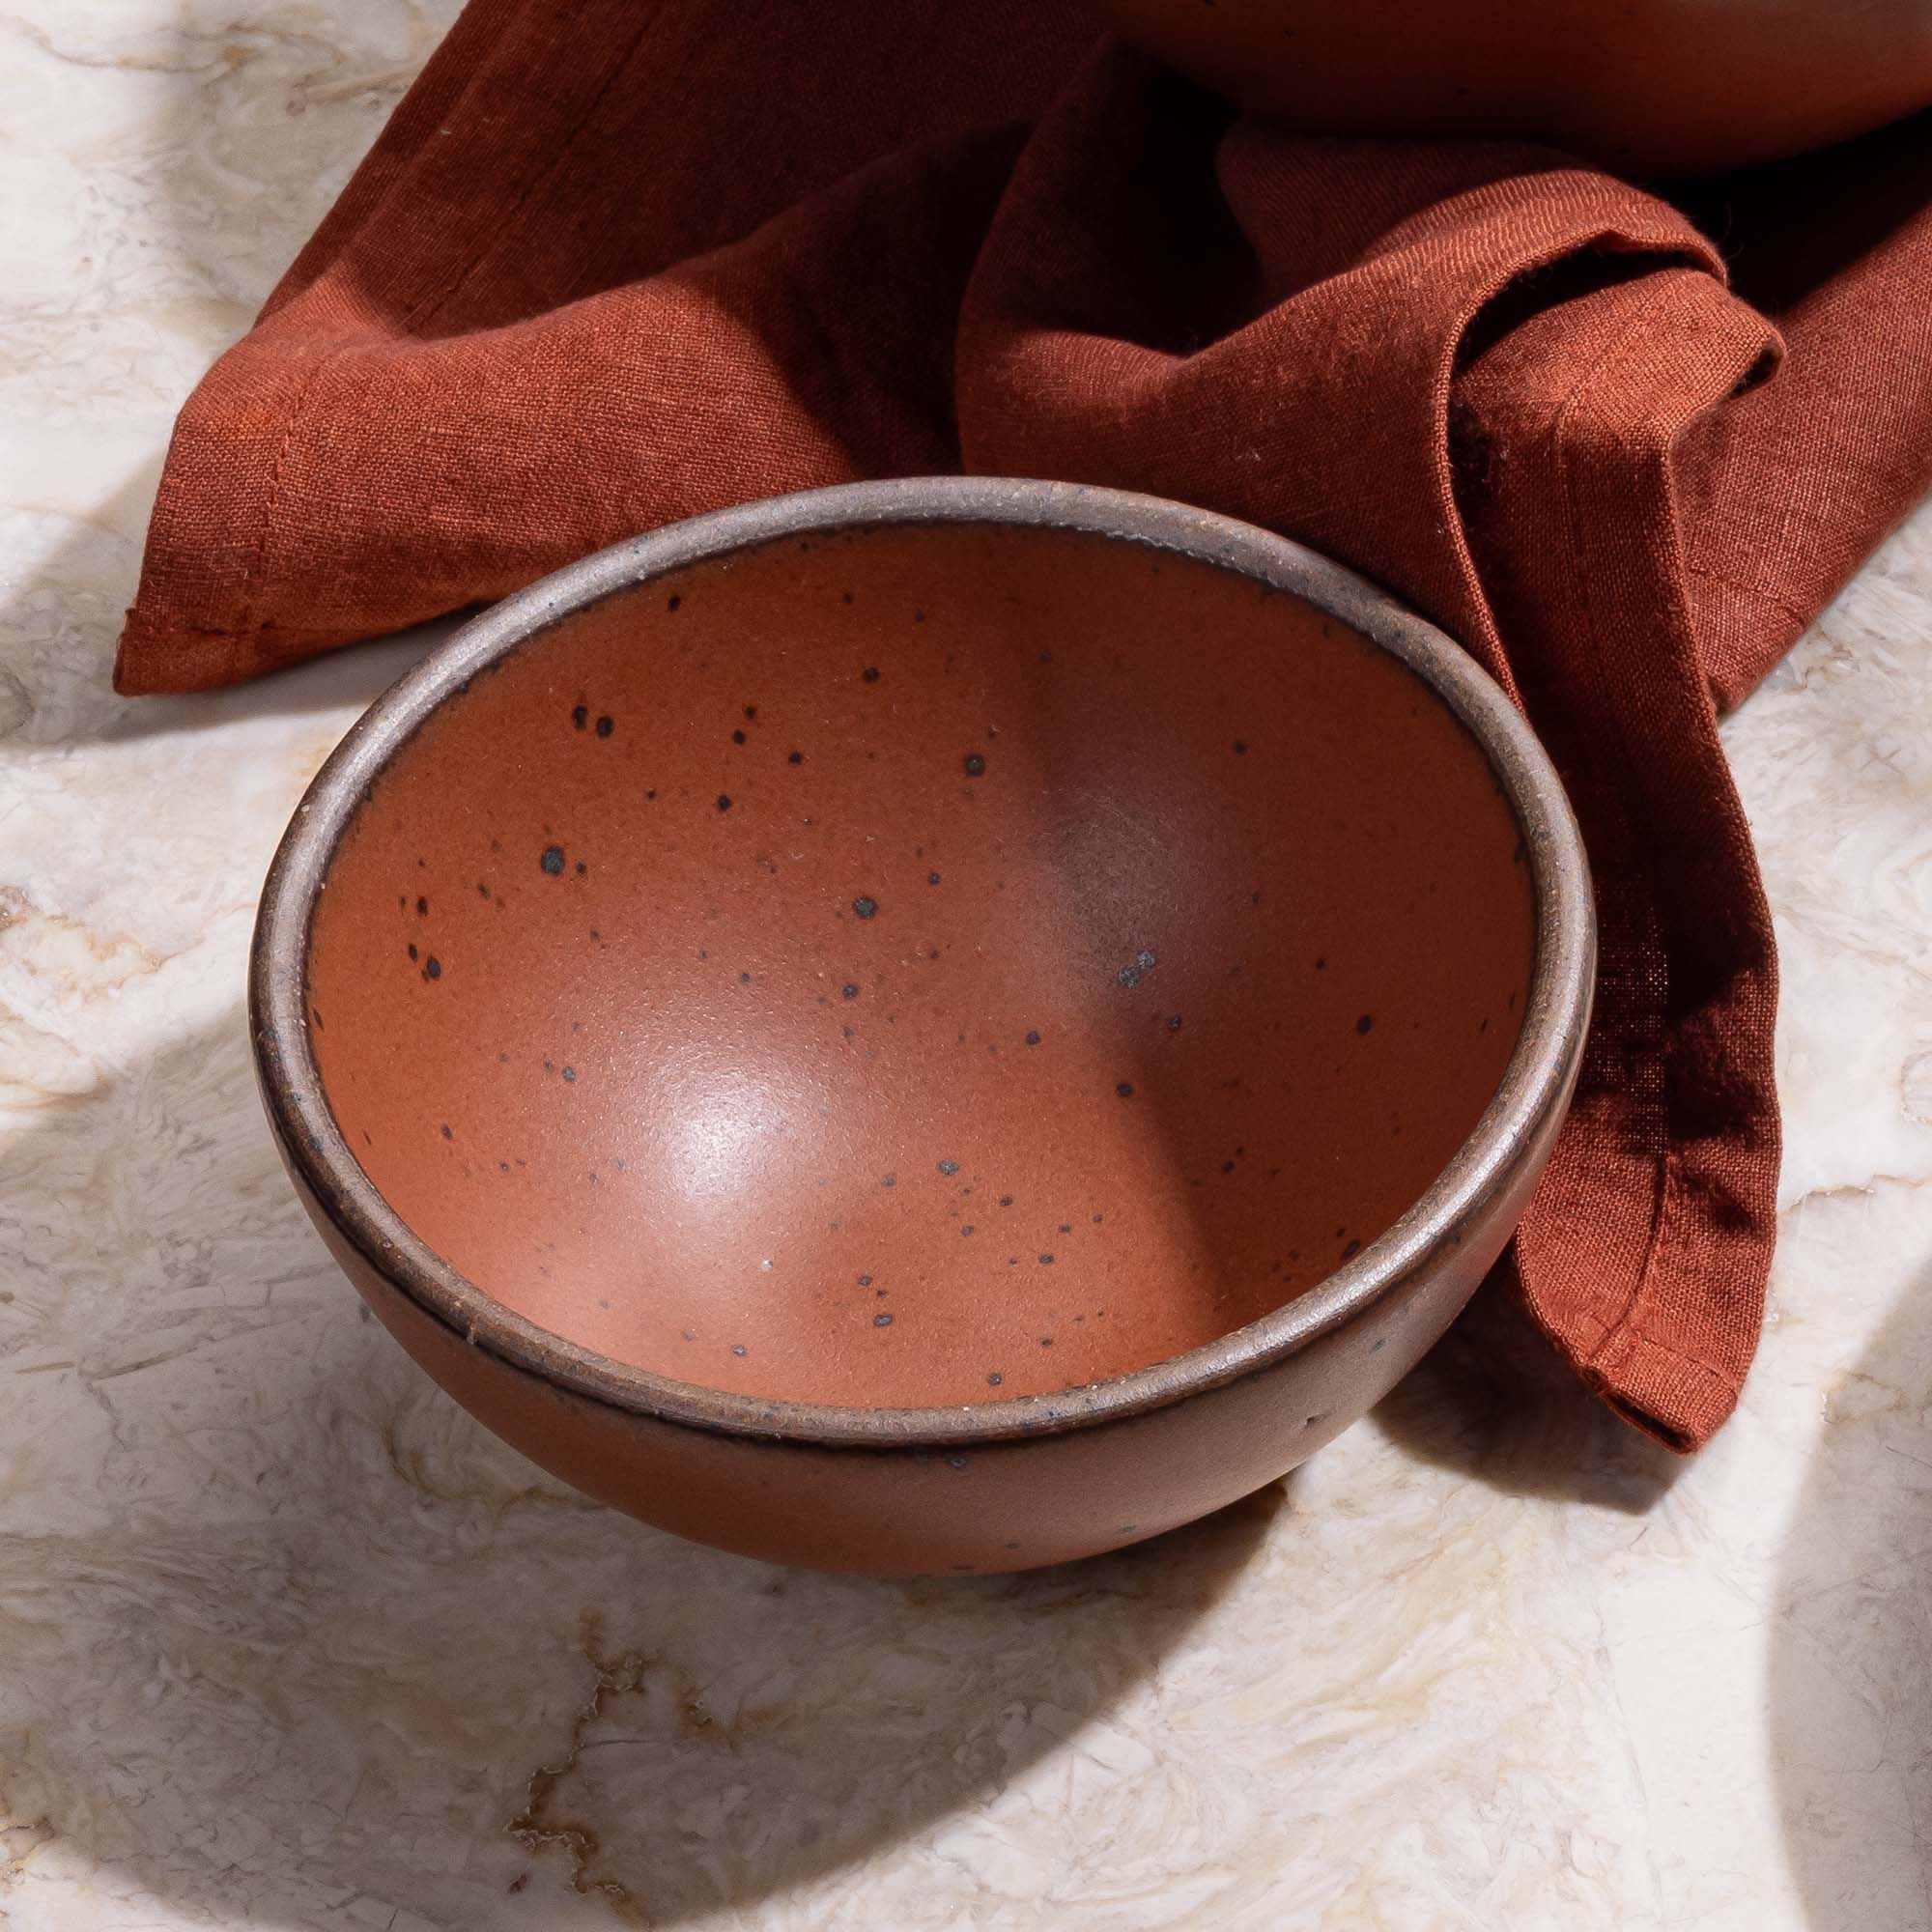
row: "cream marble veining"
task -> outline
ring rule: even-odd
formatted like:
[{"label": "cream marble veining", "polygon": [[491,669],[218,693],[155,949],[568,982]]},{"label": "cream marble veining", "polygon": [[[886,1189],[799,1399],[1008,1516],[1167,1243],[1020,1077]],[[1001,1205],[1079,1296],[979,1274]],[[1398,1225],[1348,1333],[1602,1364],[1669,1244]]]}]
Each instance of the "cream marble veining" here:
[{"label": "cream marble veining", "polygon": [[699,1928],[1120,1928],[1917,1932],[1932,1923],[1932,512],[1899,533],[1726,732],[1764,854],[1784,956],[1785,1223],[1770,1331],[1741,1414],[1707,1454],[1681,1466],[1588,1406],[1501,1310],[1473,1319],[1381,1409],[1275,1492],[1149,1548],[1021,1579],[887,1585],[776,1571],[680,1544],[582,1503],[470,1425],[362,1317],[291,1200],[256,1112],[240,1005],[249,918],[275,834],[327,748],[424,640],[407,639],[208,699],[121,702],[106,686],[113,638],[173,408],[216,349],[238,332],[454,12],[446,0],[0,0],[0,1922],[23,1932],[168,1932],[199,1926],[483,1932],[643,1923]]}]

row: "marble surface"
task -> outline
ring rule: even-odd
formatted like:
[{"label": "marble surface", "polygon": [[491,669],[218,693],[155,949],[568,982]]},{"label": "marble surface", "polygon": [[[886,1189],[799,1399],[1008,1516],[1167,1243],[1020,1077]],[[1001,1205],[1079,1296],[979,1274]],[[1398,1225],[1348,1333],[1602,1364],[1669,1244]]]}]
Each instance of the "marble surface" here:
[{"label": "marble surface", "polygon": [[586,1506],[481,1434],[364,1321],[289,1196],[256,1112],[239,1002],[252,905],[277,830],[331,741],[424,641],[406,639],[223,696],[124,704],[107,690],[112,641],[174,405],[262,298],[452,14],[444,0],[0,0],[0,1922],[23,1932],[239,1926],[465,1932],[643,1923],[710,1928],[1579,1928],[1903,1932],[1932,1924],[1932,513],[1901,531],[1728,729],[1776,905],[1788,990],[1779,1053],[1790,1146],[1771,1326],[1741,1414],[1693,1464],[1677,1464],[1583,1403],[1501,1308],[1483,1307],[1385,1406],[1273,1492],[1157,1546],[1030,1578],[895,1586],[779,1572],[685,1546]]}]

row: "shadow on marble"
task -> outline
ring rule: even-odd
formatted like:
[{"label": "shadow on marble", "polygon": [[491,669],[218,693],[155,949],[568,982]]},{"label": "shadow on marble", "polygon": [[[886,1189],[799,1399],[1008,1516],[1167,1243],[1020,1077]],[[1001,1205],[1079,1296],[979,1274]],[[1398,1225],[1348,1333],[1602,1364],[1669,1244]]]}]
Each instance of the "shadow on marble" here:
[{"label": "shadow on marble", "polygon": [[[114,259],[115,275],[78,298],[78,317],[102,299],[155,314],[146,330],[116,336],[100,380],[122,397],[127,417],[107,420],[109,449],[151,430],[155,448],[118,487],[98,496],[84,512],[45,513],[44,525],[65,529],[0,582],[0,740],[80,748],[262,719],[293,719],[372,699],[458,621],[452,618],[229,690],[178,698],[121,699],[110,681],[126,607],[132,602],[165,423],[186,387],[241,331],[311,231],[455,9],[455,0],[396,0],[392,7],[338,11],[310,0],[266,0],[240,18],[193,0],[182,0],[165,25],[156,7],[127,22],[125,50],[103,18],[112,51],[73,57],[71,71],[103,76],[86,103],[114,101],[116,139],[146,158],[126,181],[107,179],[124,200],[109,216],[92,187],[87,212],[75,212],[76,246]],[[93,475],[100,459],[75,455],[78,473]],[[85,440],[92,417],[79,416],[70,434]],[[395,66],[398,37],[415,50]],[[90,353],[77,333],[71,355]]]},{"label": "shadow on marble", "polygon": [[16,735],[25,743],[83,749],[91,744],[121,744],[267,720],[295,720],[370,703],[457,627],[460,614],[373,642],[352,646],[238,686],[178,696],[121,697],[112,688],[113,666],[125,605],[134,595],[133,563],[102,531],[145,525],[153,480],[133,479],[98,507],[93,519],[0,590],[0,741]]},{"label": "shadow on marble", "polygon": [[1532,1325],[1513,1286],[1496,1270],[1435,1349],[1374,1412],[1372,1420],[1392,1441],[1421,1462],[1474,1479],[1504,1494],[1574,1501],[1641,1516],[1665,1494],[1686,1467],[1685,1460],[1615,1417],[1578,1379]]},{"label": "shadow on marble", "polygon": [[235,1011],[0,1136],[8,1185],[0,1224],[27,1240],[26,1266],[7,1265],[0,1336],[12,1372],[0,1602],[8,1662],[0,1758],[13,1814],[38,1821],[42,1851],[105,1892],[270,1929],[395,1922],[457,1929],[683,1921],[737,1912],[922,1834],[968,1833],[1031,1766],[1063,1761],[1070,1811],[1086,1778],[1148,1747],[1108,1720],[1236,1583],[1261,1549],[1285,1485],[1158,1541],[1071,1567],[999,1578],[884,1582],[777,1569],[677,1541],[583,1501],[487,1435],[416,1371],[360,1307],[295,1205],[258,1113],[241,1013]]},{"label": "shadow on marble", "polygon": [[1779,1558],[1769,1662],[1770,1745],[1788,1861],[1813,1932],[1921,1932],[1932,1920],[1932,1265],[1920,1270],[1863,1359],[1827,1390],[1825,1429]]}]

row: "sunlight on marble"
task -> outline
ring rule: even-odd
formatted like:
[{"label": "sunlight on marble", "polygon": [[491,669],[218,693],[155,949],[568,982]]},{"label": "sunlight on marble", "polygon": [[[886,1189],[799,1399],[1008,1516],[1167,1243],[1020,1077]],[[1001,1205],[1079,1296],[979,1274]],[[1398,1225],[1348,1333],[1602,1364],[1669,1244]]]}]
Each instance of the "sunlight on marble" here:
[{"label": "sunlight on marble", "polygon": [[184,1932],[192,1926],[502,1932],[637,1924],[773,1932],[938,1928],[1663,1932],[1918,1932],[1932,1921],[1932,524],[1925,513],[1893,539],[1726,732],[1764,855],[1784,957],[1785,1231],[1764,1352],[1738,1418],[1695,1464],[1680,1465],[1584,1402],[1505,1307],[1482,1306],[1384,1406],[1275,1492],[1160,1543],[1061,1572],[963,1583],[883,1584],[774,1570],[678,1543],[584,1504],[479,1431],[367,1321],[296,1208],[258,1115],[240,1004],[248,927],[272,843],[305,782],[351,719],[429,642],[420,634],[209,698],[120,701],[106,676],[173,409],[214,353],[239,332],[455,12],[454,0],[0,0],[0,1922],[18,1932]]}]

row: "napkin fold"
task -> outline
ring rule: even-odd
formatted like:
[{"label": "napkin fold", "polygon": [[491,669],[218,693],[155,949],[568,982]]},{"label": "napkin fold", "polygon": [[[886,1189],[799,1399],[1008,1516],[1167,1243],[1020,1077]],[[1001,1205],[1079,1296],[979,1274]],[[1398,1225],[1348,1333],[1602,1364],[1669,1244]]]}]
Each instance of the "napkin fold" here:
[{"label": "napkin fold", "polygon": [[1527,144],[1314,138],[1240,116],[1094,30],[1078,11],[996,0],[472,0],[258,321],[189,397],[173,439],[115,678],[130,694],[218,686],[491,597],[638,530],[740,499],[848,479],[963,469],[1114,484],[1179,497],[1296,536],[1389,585],[1456,635],[1523,705],[1570,787],[1592,857],[1603,944],[1597,1014],[1575,1110],[1512,1252],[1529,1309],[1580,1377],[1634,1423],[1680,1449],[1700,1445],[1732,1410],[1758,1337],[1776,1217],[1775,946],[1747,826],[1715,732],[1718,711],[1745,696],[1932,479],[1932,127],[1922,118],[1819,156],[1654,193]]}]

